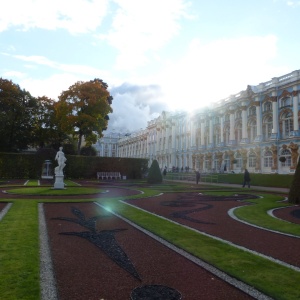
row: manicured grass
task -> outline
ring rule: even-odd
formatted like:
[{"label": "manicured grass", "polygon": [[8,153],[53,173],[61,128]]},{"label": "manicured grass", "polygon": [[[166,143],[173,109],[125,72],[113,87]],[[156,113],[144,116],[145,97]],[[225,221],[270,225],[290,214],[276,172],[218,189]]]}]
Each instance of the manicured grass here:
[{"label": "manicured grass", "polygon": [[57,196],[76,195],[81,195],[96,194],[104,192],[105,190],[99,188],[85,187],[68,187],[64,189],[54,189],[51,187],[29,187],[27,188],[20,188],[12,189],[8,190],[8,193],[12,194],[27,195],[31,195],[52,196]]},{"label": "manicured grass", "polygon": [[27,201],[14,201],[13,205],[5,217],[0,223],[0,299],[10,300],[23,299],[30,299],[34,300],[39,299],[40,290],[39,279],[39,251],[38,228],[38,217],[37,206],[35,202]]},{"label": "manicured grass", "polygon": [[296,288],[300,279],[300,272],[295,271],[286,267],[280,265],[256,255],[254,255],[224,243],[205,236],[194,231],[172,223],[114,200],[110,199],[108,200],[100,200],[109,210],[113,210],[134,222],[144,228],[156,234],[166,240],[222,270],[228,274],[241,280],[263,292],[275,299],[300,299],[300,291]]},{"label": "manicured grass", "polygon": [[[157,185],[150,188],[135,187],[145,193],[131,196],[111,198],[106,198],[104,193],[100,200],[95,196],[94,200],[99,202],[109,209],[120,214],[177,246],[202,259],[229,274],[243,281],[267,294],[275,299],[300,299],[300,292],[298,288],[300,280],[300,273],[282,266],[263,258],[238,249],[225,243],[213,239],[163,219],[129,206],[118,201],[133,198],[145,198],[159,194],[160,192],[189,191],[190,184],[166,184],[161,187]],[[0,299],[12,300],[17,299],[39,299],[39,272],[38,217],[37,206],[39,202],[60,202],[67,201],[59,197],[54,200],[47,199],[47,194],[38,200],[8,200],[13,202],[13,206],[0,223]],[[239,208],[236,212],[240,218],[247,218],[247,222],[260,222],[260,226],[268,227],[272,222],[272,218],[266,214],[266,211],[278,205],[285,205],[277,202],[283,197],[265,194],[263,199],[246,200],[257,204]],[[211,192],[213,187],[209,186],[208,194],[233,194],[226,191]],[[33,188],[21,188],[21,190],[34,189],[42,190],[42,186]],[[74,202],[93,201],[82,198]],[[299,230],[300,225],[295,225],[295,231]],[[276,223],[270,226],[282,226]],[[292,230],[286,226],[287,231]],[[81,187],[73,190],[81,190]],[[57,190],[61,192],[66,190]]]},{"label": "manicured grass", "polygon": [[254,204],[255,205],[244,206],[239,208],[234,211],[235,215],[240,219],[259,226],[266,228],[284,233],[292,234],[300,237],[300,225],[292,223],[272,217],[267,213],[271,209],[283,207],[288,207],[292,204],[285,202],[281,202],[284,198],[281,196],[266,194],[262,195],[263,198],[248,200],[246,201]]}]

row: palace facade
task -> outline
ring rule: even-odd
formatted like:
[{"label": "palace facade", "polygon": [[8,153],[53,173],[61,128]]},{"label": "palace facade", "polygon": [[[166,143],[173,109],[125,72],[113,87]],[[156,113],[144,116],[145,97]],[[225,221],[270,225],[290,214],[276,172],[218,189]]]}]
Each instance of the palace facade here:
[{"label": "palace facade", "polygon": [[156,119],[149,122],[146,129],[121,137],[118,141],[118,157],[149,158],[149,165],[155,158],[162,169],[166,166],[169,170],[175,167],[180,169],[199,170],[203,172],[243,172],[246,167],[250,172],[267,173],[294,174],[299,155],[300,135],[299,123],[300,119],[300,69],[290,73],[255,86],[248,86],[246,90],[222,100],[213,103],[207,108],[199,109],[192,114],[184,112],[178,112],[174,113],[164,112]]}]

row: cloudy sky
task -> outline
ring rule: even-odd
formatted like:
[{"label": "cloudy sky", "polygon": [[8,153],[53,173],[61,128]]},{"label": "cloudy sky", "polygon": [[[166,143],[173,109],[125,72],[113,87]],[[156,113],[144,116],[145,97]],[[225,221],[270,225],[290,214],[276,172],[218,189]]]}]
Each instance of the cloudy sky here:
[{"label": "cloudy sky", "polygon": [[113,97],[113,113],[110,118],[108,130],[125,132],[138,130],[147,126],[147,122],[158,116],[164,110],[192,110],[246,89],[248,84],[254,85],[291,72],[300,69],[300,1],[274,0],[254,0],[248,1],[232,0],[38,0],[0,0],[0,77],[11,80],[30,92],[34,96],[47,96],[56,100],[60,93],[76,82],[100,78],[106,82]]}]

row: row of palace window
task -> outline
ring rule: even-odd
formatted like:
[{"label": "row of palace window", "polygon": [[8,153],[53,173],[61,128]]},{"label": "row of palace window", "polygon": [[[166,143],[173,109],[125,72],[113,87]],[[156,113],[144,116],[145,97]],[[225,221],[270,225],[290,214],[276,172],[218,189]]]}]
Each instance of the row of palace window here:
[{"label": "row of palace window", "polygon": [[[288,112],[284,113],[281,118],[279,122],[279,131],[281,138],[285,138],[289,137],[291,132],[294,130],[293,125],[293,118],[292,113],[288,111]],[[263,140],[268,140],[271,136],[273,125],[273,116],[268,116],[263,119],[262,134]],[[248,124],[247,132],[248,134],[248,138],[249,142],[253,142],[257,134],[257,127],[256,120],[252,119]],[[238,122],[235,127],[235,139],[238,144],[242,140],[242,123]],[[220,127],[216,127],[213,133],[213,141],[214,145],[220,144],[221,138]],[[224,140],[225,144],[229,144],[230,134],[230,128],[229,124],[225,124],[224,129]],[[208,145],[209,128],[206,128],[204,140],[205,145]],[[197,138],[197,145],[200,146],[201,137],[199,130]]]},{"label": "row of palace window", "polygon": [[[280,157],[284,157],[286,159],[284,162],[280,162],[282,168],[283,167],[289,167],[292,165],[291,154],[289,150],[285,149],[281,151]],[[263,167],[267,168],[271,168],[273,165],[273,159],[272,152],[270,151],[266,151],[264,152],[263,161]],[[248,164],[249,168],[255,168],[256,166],[256,155],[252,153],[251,155],[251,152],[248,158]],[[235,166],[237,169],[242,168],[243,164],[243,162],[242,158],[240,154],[237,154],[235,158],[236,161]],[[213,161],[213,167],[215,170],[219,170],[221,166],[220,166],[218,158]],[[210,168],[210,160],[206,160],[204,161],[205,167],[205,169],[209,170]],[[227,167],[227,169],[230,165],[230,160],[228,157],[224,159],[224,163]]]}]

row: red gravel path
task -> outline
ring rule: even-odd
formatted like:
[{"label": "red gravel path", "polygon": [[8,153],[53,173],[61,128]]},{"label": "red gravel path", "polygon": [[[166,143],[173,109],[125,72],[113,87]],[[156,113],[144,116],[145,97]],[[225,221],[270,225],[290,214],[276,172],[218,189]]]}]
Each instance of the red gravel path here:
[{"label": "red gravel path", "polygon": [[[181,194],[169,193],[156,197],[142,199],[130,200],[129,203],[154,213],[209,234],[219,237],[225,240],[230,241],[236,244],[283,261],[292,265],[300,267],[300,252],[294,249],[300,249],[300,238],[294,238],[275,233],[244,224],[231,218],[227,213],[231,208],[248,204],[246,202],[230,201],[222,200],[214,201],[209,197],[195,193],[185,193]],[[195,211],[186,215],[199,221],[210,222],[210,224],[199,223],[177,217],[172,216],[172,213],[176,212],[200,209],[209,206],[209,209]],[[189,203],[193,203],[193,207],[175,207],[162,205],[169,201],[175,200]],[[286,219],[290,218],[289,214],[285,214],[282,210],[282,218]]]},{"label": "red gravel path", "polygon": [[112,215],[107,218],[100,219],[97,223],[97,230],[128,229],[114,234],[117,240],[128,256],[142,278],[141,282],[116,264],[98,248],[85,239],[75,236],[60,235],[61,232],[74,232],[87,231],[83,227],[77,224],[65,221],[51,219],[58,217],[66,217],[75,218],[70,209],[74,206],[84,212],[86,219],[94,216],[108,214],[93,203],[50,203],[44,205],[45,214],[50,240],[51,251],[54,263],[55,276],[57,280],[59,296],[61,300],[67,299],[112,300],[119,300],[130,299],[130,294],[134,288],[144,285],[164,285],[176,289],[182,294],[183,298],[188,300],[211,299],[252,299],[251,297],[214,276],[210,273],[141,232],[122,220]]}]

